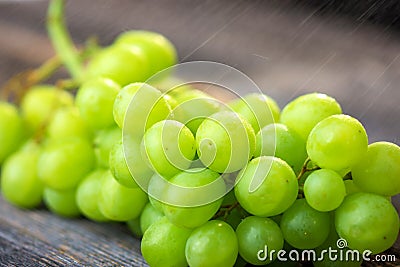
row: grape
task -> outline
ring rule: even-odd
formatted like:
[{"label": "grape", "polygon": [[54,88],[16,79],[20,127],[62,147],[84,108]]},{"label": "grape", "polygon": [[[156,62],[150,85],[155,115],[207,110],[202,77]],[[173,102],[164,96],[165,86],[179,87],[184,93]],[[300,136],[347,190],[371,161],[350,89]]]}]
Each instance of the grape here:
[{"label": "grape", "polygon": [[122,185],[131,188],[139,187],[135,180],[132,176],[126,163],[124,156],[124,154],[122,142],[118,142],[120,143],[115,144],[111,150],[110,153],[109,166],[114,178]]},{"label": "grape", "polygon": [[255,149],[255,134],[250,124],[238,114],[233,112],[223,111],[214,114],[203,121],[200,125],[197,131],[196,136],[197,151],[200,159],[204,165],[213,170],[222,173],[230,173],[239,170],[244,167],[252,156]]},{"label": "grape", "polygon": [[164,214],[156,209],[149,203],[147,203],[142,212],[140,216],[140,228],[143,234],[154,222],[155,222],[164,217]]},{"label": "grape", "polygon": [[327,169],[321,169],[313,172],[309,175],[304,184],[304,192],[305,198],[308,204],[313,208],[319,211],[330,211],[334,210],[339,207],[343,200],[346,194],[346,190],[345,185],[341,176],[335,172],[331,170]]},{"label": "grape", "polygon": [[76,191],[75,189],[63,191],[59,191],[49,188],[44,188],[43,195],[43,199],[46,205],[52,212],[61,216],[70,217],[74,217],[79,216],[80,212],[76,202]]},{"label": "grape", "polygon": [[263,261],[258,259],[258,252],[264,249],[266,245],[268,249],[268,254],[271,250],[280,251],[283,247],[284,241],[282,233],[278,225],[272,220],[268,218],[264,218],[253,216],[251,216],[244,219],[239,225],[236,231],[237,236],[238,240],[239,249],[239,253],[243,259],[250,263],[254,265],[261,265],[270,263],[273,259],[267,257],[267,259]]},{"label": "grape", "polygon": [[399,230],[399,219],[396,210],[388,199],[382,196],[369,193],[355,193],[346,197],[341,206],[335,211],[335,223],[336,229],[340,237],[346,240],[349,248],[357,250],[361,252],[368,249],[374,254],[380,253],[391,247],[395,242],[397,238]]},{"label": "grape", "polygon": [[374,193],[387,196],[393,196],[400,193],[400,147],[393,143],[385,142],[376,142],[368,146],[368,151],[361,161],[358,162],[352,169],[352,175],[354,184],[362,190],[362,191]]},{"label": "grape", "polygon": [[60,139],[72,137],[77,137],[84,138],[90,140],[92,137],[92,133],[85,121],[81,118],[79,111],[76,107],[64,107],[66,108],[61,108],[56,111],[52,117],[47,128],[47,134],[49,138]]},{"label": "grape", "polygon": [[315,248],[323,244],[323,243],[328,237],[330,229],[330,214],[325,212],[321,212],[314,209],[308,205],[305,199],[297,199],[290,208],[283,213],[280,225],[285,240],[292,246],[299,249],[310,249]]},{"label": "grape", "polygon": [[223,200],[222,197],[226,193],[225,183],[218,173],[208,169],[191,169],[185,172],[182,172],[170,179],[169,183],[164,190],[163,199],[158,199],[165,203],[162,204],[164,215],[173,223],[179,226],[189,228],[195,228],[207,222],[218,210]]},{"label": "grape", "polygon": [[295,132],[286,126],[282,124],[277,123],[275,124],[270,124],[266,126],[259,131],[256,136],[256,149],[254,153],[254,157],[265,156],[274,156],[282,159],[288,163],[296,173],[299,173],[307,157],[306,145],[302,138]]},{"label": "grape", "polygon": [[92,220],[97,221],[108,221],[100,211],[98,207],[99,193],[101,186],[102,180],[106,172],[105,170],[99,169],[93,171],[86,176],[78,186],[76,193],[76,202],[79,209],[83,215]]},{"label": "grape", "polygon": [[[315,249],[316,255],[316,261],[313,261],[313,265],[316,267],[360,267],[363,259],[361,253],[360,253],[357,261],[357,255],[350,253],[347,247],[342,248],[341,246],[337,246],[340,238],[335,229],[334,224],[332,224],[330,232],[327,238],[323,244]],[[333,249],[338,251],[331,256],[326,252],[324,254],[323,250],[329,251],[329,248]],[[340,256],[342,253],[342,259]],[[323,257],[322,262],[321,257]],[[334,257],[337,256],[337,259]]]},{"label": "grape", "polygon": [[45,186],[57,190],[66,190],[75,188],[78,184],[92,169],[94,167],[95,157],[91,144],[86,140],[78,138],[69,138],[71,139],[49,140],[42,150],[38,162],[38,175]]},{"label": "grape", "polygon": [[26,94],[22,100],[21,105],[21,109],[22,115],[28,126],[31,132],[35,132],[45,125],[49,122],[54,111],[61,107],[72,106],[73,104],[73,99],[72,95],[65,91],[49,85],[39,85],[31,88]]},{"label": "grape", "polygon": [[359,121],[347,115],[333,115],[318,123],[311,132],[307,141],[307,151],[310,158],[313,161],[320,167],[339,171],[352,166],[362,159],[366,155],[368,146],[368,138],[365,129]]},{"label": "grape", "polygon": [[158,33],[147,31],[128,31],[121,34],[117,37],[115,41],[115,45],[125,45],[131,47],[139,48],[146,58],[149,65],[150,73],[154,74],[172,65],[176,64],[177,60],[177,56],[175,48],[171,42],[166,38],[162,35]]},{"label": "grape", "polygon": [[159,174],[164,177],[171,177],[183,170],[187,169],[191,164],[196,152],[196,146],[194,137],[190,130],[182,123],[172,120],[165,120],[157,123],[147,130],[143,138],[141,147],[142,153],[142,157],[148,159],[149,165]]},{"label": "grape", "polygon": [[120,86],[112,80],[106,78],[99,77],[85,81],[80,87],[77,93],[75,102],[82,116],[89,126],[96,130],[113,126],[115,123],[113,117],[113,106],[115,98],[120,90]]},{"label": "grape", "polygon": [[127,225],[129,229],[135,237],[140,238],[143,236],[143,232],[141,231],[140,222],[140,218],[137,218],[127,221]]},{"label": "grape", "polygon": [[156,172],[151,178],[149,181],[148,185],[147,190],[149,201],[150,204],[158,211],[164,214],[163,210],[163,206],[162,202],[157,199],[162,199],[163,197],[164,191],[166,187],[166,183],[164,182],[164,178],[160,177]]},{"label": "grape", "polygon": [[16,151],[23,140],[23,123],[21,118],[16,107],[11,104],[4,102],[0,102],[0,145],[1,143],[0,150],[0,164],[12,153]]},{"label": "grape", "polygon": [[349,195],[355,193],[362,192],[362,190],[356,185],[355,185],[353,180],[345,180],[344,182],[346,190],[346,195]]},{"label": "grape", "polygon": [[39,147],[35,142],[30,142],[20,150],[11,155],[4,163],[1,172],[1,191],[4,198],[9,202],[17,206],[24,208],[32,208],[38,206],[41,201],[43,189],[43,186],[36,173],[38,157],[39,157]]},{"label": "grape", "polygon": [[233,229],[225,222],[217,220],[213,220],[206,223],[192,232],[186,243],[185,253],[188,264],[192,267],[205,266],[209,267],[218,266],[233,266],[238,255],[238,243],[236,235]]},{"label": "grape", "polygon": [[185,244],[191,232],[191,230],[179,227],[173,224],[165,217],[152,224],[143,235],[141,246],[141,251],[144,258],[150,266],[165,266],[184,267],[188,266],[185,256]]},{"label": "grape", "polygon": [[233,110],[243,116],[251,125],[256,133],[262,128],[267,125],[273,123],[278,123],[280,114],[280,109],[276,102],[270,97],[260,93],[252,93],[247,95],[242,98],[232,101],[229,105]]},{"label": "grape", "polygon": [[113,178],[111,172],[107,171],[102,181],[99,193],[98,207],[102,214],[107,218],[111,220],[118,221],[127,221],[139,217],[141,212],[148,200],[147,195],[139,188],[128,188],[121,185]]},{"label": "grape", "polygon": [[133,83],[123,88],[118,94],[115,100],[113,110],[114,120],[122,130],[125,121],[129,122],[128,129],[125,128],[124,131],[134,136],[137,136],[141,139],[146,129],[147,129],[157,122],[167,118],[170,112],[170,108],[167,102],[162,96],[161,92],[155,88],[143,83]]},{"label": "grape", "polygon": [[281,123],[285,124],[290,128],[294,130],[306,141],[310,132],[318,122],[332,115],[337,114],[343,113],[339,104],[335,99],[327,95],[319,93],[311,93],[299,97],[295,99],[286,105],[282,111],[280,119]]},{"label": "grape", "polygon": [[149,67],[149,63],[146,57],[140,49],[136,47],[118,46],[110,46],[103,49],[95,55],[90,61],[87,67],[87,74],[89,79],[92,78],[101,77],[108,78],[123,86],[133,82],[141,82],[146,80],[150,76]]},{"label": "grape", "polygon": [[115,179],[120,183],[125,186],[130,187],[136,187],[139,185],[142,189],[146,189],[153,172],[142,157],[140,151],[140,141],[138,141],[134,138],[129,138],[129,136],[125,136],[123,143],[124,144],[118,143],[115,145],[110,153],[110,168],[112,172]]},{"label": "grape", "polygon": [[171,98],[170,102],[175,100],[173,111],[177,120],[183,123],[191,130],[193,134],[196,134],[198,128],[205,118],[211,116],[211,115],[224,109],[223,105],[219,101],[207,94],[199,90],[195,89],[188,89],[187,85],[181,86],[170,91],[168,93]]},{"label": "grape", "polygon": [[287,163],[278,158],[267,156],[263,156],[254,159],[237,175],[237,183],[235,187],[235,195],[241,206],[250,213],[261,217],[265,217],[277,215],[283,212],[291,206],[297,197],[298,193],[298,185],[296,177],[293,171]]},{"label": "grape", "polygon": [[121,142],[122,136],[122,132],[120,128],[116,127],[112,127],[110,128],[104,129],[97,132],[95,136],[94,142],[95,150],[94,148],[98,167],[108,168],[109,166],[110,154],[112,149],[116,143]]}]

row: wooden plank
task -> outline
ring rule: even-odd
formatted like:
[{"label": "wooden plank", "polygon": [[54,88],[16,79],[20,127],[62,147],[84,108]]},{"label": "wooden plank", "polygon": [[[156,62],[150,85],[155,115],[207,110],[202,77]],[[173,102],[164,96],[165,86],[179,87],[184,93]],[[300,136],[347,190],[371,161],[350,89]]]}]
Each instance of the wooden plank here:
[{"label": "wooden plank", "polygon": [[109,223],[96,223],[82,218],[70,219],[58,217],[43,209],[31,211],[18,209],[7,203],[1,197],[0,202],[0,263],[5,266],[25,264],[24,266],[103,266],[147,266],[140,254],[140,241],[132,236],[128,229],[123,224]]}]

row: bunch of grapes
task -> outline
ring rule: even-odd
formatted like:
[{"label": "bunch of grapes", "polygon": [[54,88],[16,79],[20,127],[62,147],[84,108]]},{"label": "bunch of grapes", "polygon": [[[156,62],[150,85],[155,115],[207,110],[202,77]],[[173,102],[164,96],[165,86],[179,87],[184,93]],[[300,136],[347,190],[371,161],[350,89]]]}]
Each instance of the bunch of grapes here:
[{"label": "bunch of grapes", "polygon": [[[387,141],[368,144],[367,132],[358,120],[343,113],[335,98],[319,93],[307,94],[294,99],[281,110],[273,99],[261,93],[255,93],[224,103],[190,84],[166,90],[171,73],[165,70],[152,84],[146,82],[151,76],[177,63],[176,50],[169,40],[157,33],[145,31],[129,31],[119,35],[111,46],[97,50],[82,67],[85,75],[77,75],[79,87],[74,94],[55,85],[36,85],[29,88],[18,105],[0,101],[0,141],[1,191],[4,198],[16,206],[28,209],[37,207],[43,202],[53,212],[61,216],[72,217],[82,215],[92,220],[102,222],[112,221],[125,222],[136,236],[142,237],[141,247],[143,256],[150,266],[231,266],[260,265],[281,266],[275,255],[260,258],[260,251],[283,251],[337,248],[336,240],[345,239],[348,245],[341,250],[371,251],[375,255],[391,247],[398,237],[399,217],[389,199],[400,193],[400,147]],[[314,262],[314,266],[360,266],[362,259],[335,261],[325,258]]]}]

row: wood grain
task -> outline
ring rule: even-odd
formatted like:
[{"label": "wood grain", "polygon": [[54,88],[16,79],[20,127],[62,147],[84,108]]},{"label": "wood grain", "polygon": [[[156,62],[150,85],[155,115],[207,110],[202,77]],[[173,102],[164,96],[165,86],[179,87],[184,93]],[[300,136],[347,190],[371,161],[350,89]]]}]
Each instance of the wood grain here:
[{"label": "wood grain", "polygon": [[[368,20],[342,17],[335,12],[319,12],[319,5],[309,5],[303,1],[227,1],[174,0],[162,1],[150,0],[144,1],[116,0],[69,0],[67,7],[67,21],[73,37],[77,43],[83,43],[86,37],[96,33],[102,44],[108,44],[122,31],[135,28],[157,31],[164,34],[176,44],[181,61],[200,60],[218,61],[236,67],[255,81],[264,92],[275,98],[281,107],[295,97],[306,92],[319,91],[332,95],[341,103],[344,111],[360,119],[369,133],[370,141],[385,140],[400,144],[400,33],[389,27],[369,24]],[[121,224],[100,224],[81,219],[65,219],[52,215],[47,210],[23,211],[10,206],[0,199],[0,266],[146,266],[140,255],[140,244]],[[15,73],[38,65],[53,54],[44,26],[47,1],[9,2],[0,2],[0,84]],[[396,255],[397,262],[384,264],[370,263],[364,266],[400,266],[400,241],[387,253]],[[399,196],[394,201],[396,208],[400,209]]]}]

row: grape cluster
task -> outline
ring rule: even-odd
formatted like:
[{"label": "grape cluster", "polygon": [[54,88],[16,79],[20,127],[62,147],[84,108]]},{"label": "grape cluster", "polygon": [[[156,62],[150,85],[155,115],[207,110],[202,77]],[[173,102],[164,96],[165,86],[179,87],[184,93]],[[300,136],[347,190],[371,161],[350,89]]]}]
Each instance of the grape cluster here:
[{"label": "grape cluster", "polygon": [[[280,264],[276,257],[260,259],[259,252],[267,246],[269,251],[336,248],[338,237],[346,240],[349,245],[342,250],[370,250],[377,255],[392,246],[399,232],[399,217],[389,198],[400,193],[400,147],[387,141],[368,144],[367,132],[358,120],[342,113],[340,105],[332,97],[318,93],[307,94],[294,99],[281,110],[273,99],[261,93],[253,93],[225,104],[191,84],[168,90],[144,83],[152,75],[177,62],[175,47],[161,34],[143,31],[130,31],[120,35],[113,44],[95,53],[86,66],[85,78],[74,95],[53,85],[38,85],[29,89],[18,107],[6,102],[0,102],[0,139],[1,193],[8,202],[23,208],[35,208],[43,201],[52,212],[67,217],[83,215],[92,220],[101,222],[114,221],[126,222],[134,234],[142,238],[141,248],[143,256],[150,266],[232,266]],[[324,261],[315,261],[315,266],[360,266],[361,261]],[[159,79],[169,80],[168,71]]]}]

